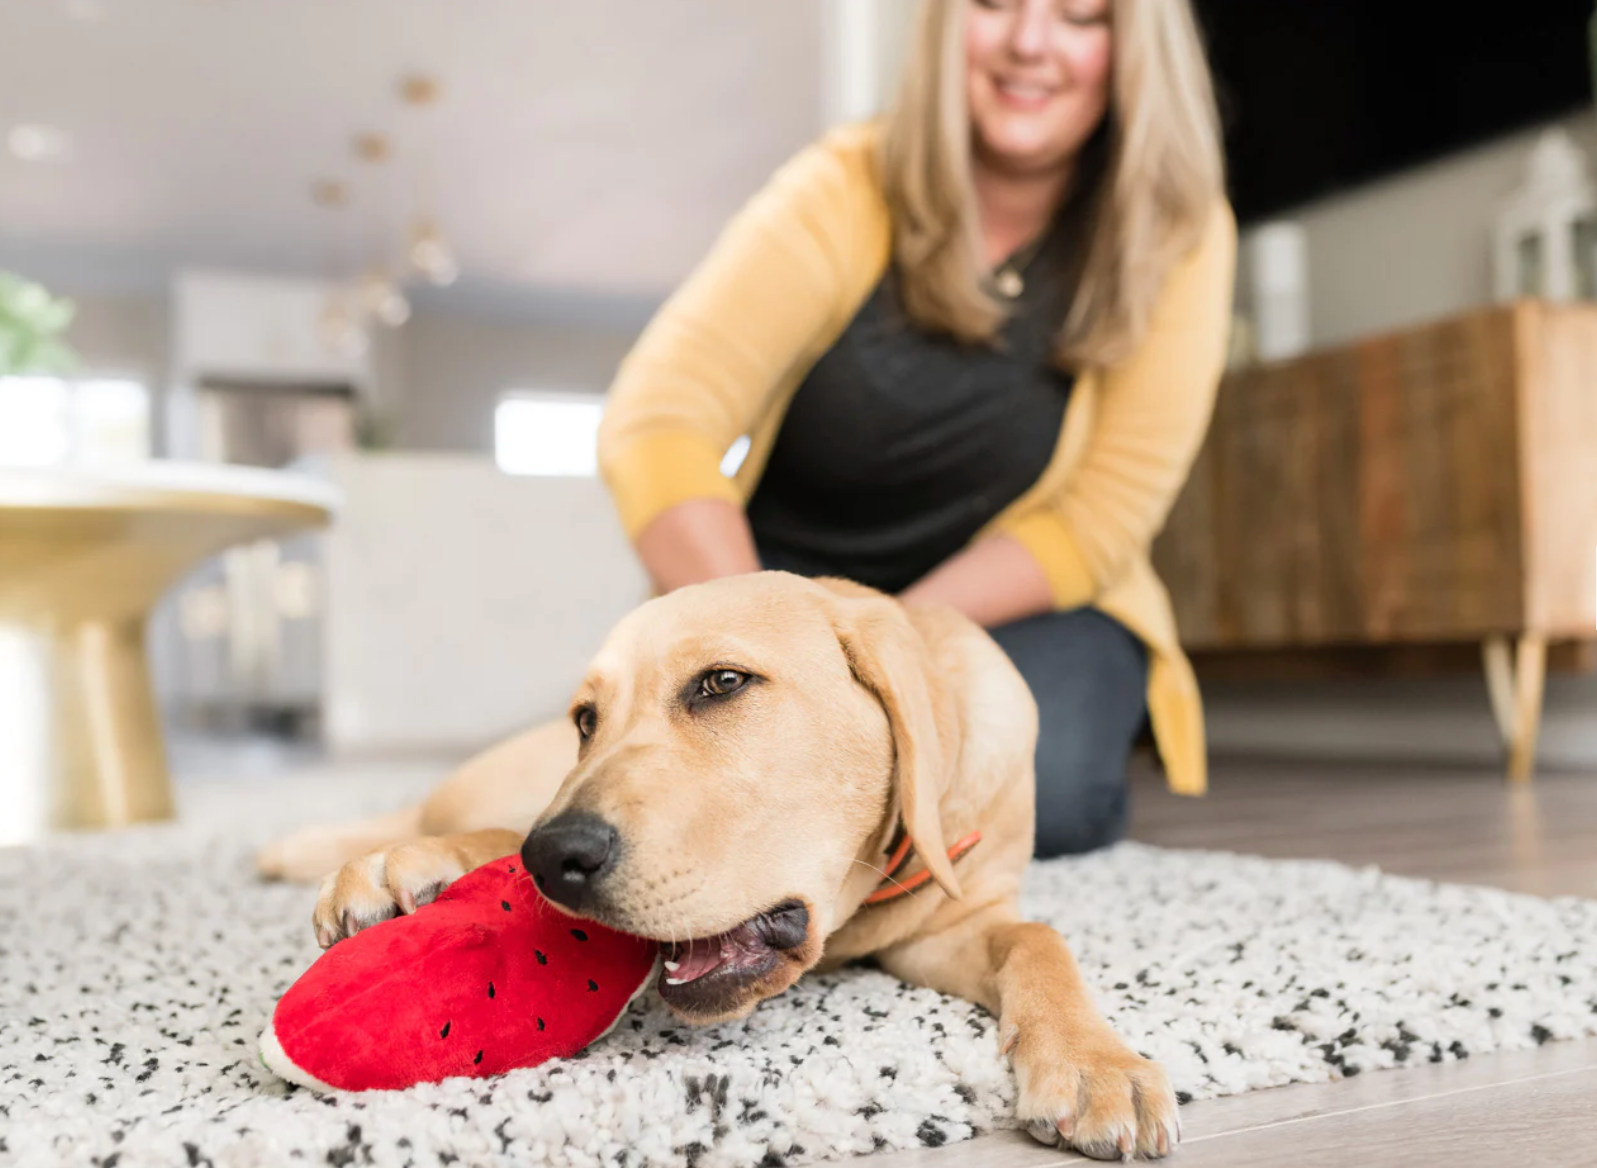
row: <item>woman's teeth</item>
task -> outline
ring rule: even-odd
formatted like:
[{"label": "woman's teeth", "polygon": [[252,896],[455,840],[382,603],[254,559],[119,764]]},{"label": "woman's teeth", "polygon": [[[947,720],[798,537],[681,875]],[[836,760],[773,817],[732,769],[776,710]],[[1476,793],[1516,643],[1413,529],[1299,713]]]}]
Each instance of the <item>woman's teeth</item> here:
[{"label": "woman's teeth", "polygon": [[1006,95],[1021,101],[1032,102],[1039,102],[1047,100],[1053,94],[1053,89],[1049,87],[1034,85],[999,82],[996,87]]}]

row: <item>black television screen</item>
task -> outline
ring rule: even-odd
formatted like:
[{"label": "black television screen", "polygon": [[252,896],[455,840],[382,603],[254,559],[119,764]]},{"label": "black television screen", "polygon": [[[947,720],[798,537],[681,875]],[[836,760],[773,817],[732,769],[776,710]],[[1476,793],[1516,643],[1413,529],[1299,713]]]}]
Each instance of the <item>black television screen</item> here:
[{"label": "black television screen", "polygon": [[1526,126],[1592,106],[1592,87],[1588,32],[1594,0],[1525,0],[1491,5],[1430,0],[1194,0],[1210,52],[1225,124],[1231,192],[1239,220],[1252,221]]}]

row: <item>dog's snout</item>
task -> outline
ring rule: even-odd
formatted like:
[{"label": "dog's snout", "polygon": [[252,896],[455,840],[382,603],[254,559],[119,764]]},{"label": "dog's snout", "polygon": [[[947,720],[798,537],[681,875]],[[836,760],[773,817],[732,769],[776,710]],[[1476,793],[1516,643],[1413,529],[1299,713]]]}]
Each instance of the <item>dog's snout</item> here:
[{"label": "dog's snout", "polygon": [[595,815],[581,812],[568,812],[535,829],[529,835],[522,848],[523,861],[539,889],[550,899],[578,912],[600,879],[614,866],[619,838],[615,828]]}]

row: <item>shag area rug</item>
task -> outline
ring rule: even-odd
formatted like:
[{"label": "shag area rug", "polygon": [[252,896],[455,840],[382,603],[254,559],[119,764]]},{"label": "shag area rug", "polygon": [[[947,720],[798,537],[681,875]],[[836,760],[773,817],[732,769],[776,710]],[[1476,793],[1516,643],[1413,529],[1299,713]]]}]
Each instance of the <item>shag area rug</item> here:
[{"label": "shag area rug", "polygon": [[[308,889],[259,883],[249,865],[254,845],[299,822],[390,808],[423,788],[433,775],[380,773],[366,768],[259,782],[184,786],[182,822],[0,852],[0,1165],[102,1167],[549,1165],[619,1168],[782,1165],[960,1140],[1008,1125],[1014,1090],[986,1012],[866,969],[806,980],[741,1022],[699,1031],[680,1026],[647,995],[584,1057],[487,1081],[459,1080],[397,1092],[326,1098],[278,1082],[257,1060],[256,1041],[278,997],[315,956]],[[1126,844],[1090,857],[1036,864],[1024,907],[1064,931],[1111,1020],[1136,1048],[1166,1064],[1184,1101],[1331,1078],[1597,1033],[1597,901],[1545,899],[1399,878],[1322,862],[1287,862]]]}]

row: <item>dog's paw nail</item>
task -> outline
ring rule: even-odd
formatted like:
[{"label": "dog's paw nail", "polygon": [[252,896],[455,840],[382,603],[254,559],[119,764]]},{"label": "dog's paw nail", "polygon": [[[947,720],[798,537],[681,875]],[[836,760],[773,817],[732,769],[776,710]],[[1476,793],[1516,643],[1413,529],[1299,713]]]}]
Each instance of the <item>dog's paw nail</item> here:
[{"label": "dog's paw nail", "polygon": [[1055,1125],[1060,1136],[1067,1142],[1073,1138],[1075,1126],[1074,1116],[1067,1114],[1057,1120]]},{"label": "dog's paw nail", "polygon": [[407,915],[412,914],[417,910],[416,898],[410,889],[406,888],[399,891],[399,905],[401,912]]},{"label": "dog's paw nail", "polygon": [[1123,1159],[1129,1160],[1133,1154],[1135,1143],[1134,1134],[1129,1130],[1123,1130],[1116,1143]]},{"label": "dog's paw nail", "polygon": [[358,919],[352,910],[346,910],[342,915],[342,924],[344,936],[351,937],[355,935],[359,929],[359,923]]},{"label": "dog's paw nail", "polygon": [[1054,1124],[1045,1119],[1035,1119],[1027,1121],[1026,1128],[1029,1135],[1040,1143],[1050,1147],[1059,1145],[1061,1138],[1061,1130]]},{"label": "dog's paw nail", "polygon": [[1018,1041],[1019,1033],[1019,1026],[1013,1022],[1002,1025],[1000,1032],[1000,1055],[1008,1056]]},{"label": "dog's paw nail", "polygon": [[1161,1127],[1157,1133],[1156,1142],[1157,1153],[1162,1157],[1169,1155],[1171,1147],[1170,1137],[1168,1132],[1165,1128]]}]

